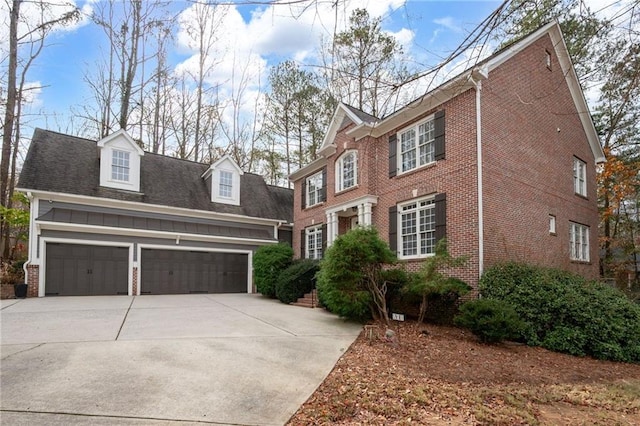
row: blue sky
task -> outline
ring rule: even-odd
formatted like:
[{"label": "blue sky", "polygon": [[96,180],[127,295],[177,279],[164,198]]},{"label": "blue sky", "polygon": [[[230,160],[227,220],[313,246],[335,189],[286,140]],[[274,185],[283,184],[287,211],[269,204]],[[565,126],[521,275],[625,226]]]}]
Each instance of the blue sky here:
[{"label": "blue sky", "polygon": [[[383,29],[397,36],[415,61],[426,66],[433,65],[458,45],[467,34],[501,3],[496,1],[453,1],[351,0],[338,13],[345,21],[352,8],[365,6],[372,16],[381,16]],[[59,115],[59,119],[37,120],[37,126],[53,128],[63,127],[63,123],[70,115],[70,108],[78,110],[90,101],[90,92],[84,78],[106,52],[105,36],[98,27],[85,19],[72,28],[56,32],[49,37],[49,44],[40,56],[29,74],[29,80],[42,86],[33,105],[34,110],[49,116],[54,113]],[[281,60],[293,58],[303,64],[312,63],[318,37],[325,27],[332,29],[335,10],[319,9],[296,20],[291,17],[291,8],[283,6],[237,6],[225,36],[230,39],[249,38],[233,46],[238,64],[244,60],[263,69],[262,81],[268,67]],[[188,68],[188,60],[194,54],[177,38],[169,50],[169,57],[174,67]],[[170,7],[176,14],[189,7],[191,2],[172,2]],[[76,4],[86,12],[95,7],[96,0],[87,1],[77,0]],[[344,22],[338,22],[337,29],[344,28]],[[233,63],[226,66],[233,69]]]}]

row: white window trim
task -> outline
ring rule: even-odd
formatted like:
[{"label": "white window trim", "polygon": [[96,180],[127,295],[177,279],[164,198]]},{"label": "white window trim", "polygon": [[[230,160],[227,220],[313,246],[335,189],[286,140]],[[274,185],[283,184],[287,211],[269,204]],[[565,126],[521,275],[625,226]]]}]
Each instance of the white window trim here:
[{"label": "white window trim", "polygon": [[[235,170],[228,168],[219,168],[213,171],[212,192],[212,201],[227,204],[236,205],[240,205],[240,174]],[[230,173],[232,178],[231,196],[224,196],[220,194],[220,188],[222,172]]]},{"label": "white window trim", "polygon": [[578,158],[574,156],[573,169],[573,173],[574,193],[581,196],[586,197],[587,195],[586,167],[586,163]]},{"label": "white window trim", "polygon": [[[322,231],[322,224],[318,225],[312,226],[305,228],[305,258],[310,259],[321,259],[323,255],[323,249],[322,244],[323,238]],[[316,247],[312,250],[310,248],[310,242],[313,241]]]},{"label": "white window trim", "polygon": [[[569,222],[569,230],[570,258],[572,261],[585,262],[590,262],[590,242],[589,238],[590,228],[589,226],[573,222]],[[576,244],[579,244],[581,249],[577,252],[576,248]]]},{"label": "white window trim", "polygon": [[557,223],[556,216],[551,214],[549,214],[549,231],[550,235],[557,235]]},{"label": "white window trim", "polygon": [[[358,184],[358,154],[357,150],[347,150],[336,160],[335,169],[335,189],[336,193],[340,192],[356,187]],[[354,180],[353,185],[348,187],[344,187],[343,176],[343,171],[344,159],[350,155],[354,155]]]},{"label": "white window trim", "polygon": [[[398,175],[400,175],[412,172],[416,170],[436,163],[435,156],[435,113],[424,119],[410,126],[404,128],[397,132],[396,145],[396,158]],[[420,160],[419,130],[420,126],[431,121],[433,122],[434,128],[434,138],[429,142],[433,144],[434,153],[433,160],[424,164],[419,164]],[[412,130],[413,130],[415,134],[414,146],[416,166],[407,170],[403,170],[402,147],[402,134]]]},{"label": "white window trim", "polygon": [[[305,192],[305,207],[311,207],[319,204],[324,200],[321,200],[322,190],[324,184],[323,179],[323,172],[321,171],[310,176],[305,179]],[[314,191],[311,191],[311,187],[310,183],[312,180],[316,180],[320,182],[320,185],[316,187]],[[315,203],[310,203],[311,196],[312,192],[315,196]]]},{"label": "white window trim", "polygon": [[[435,196],[428,196],[406,201],[397,205],[397,227],[396,231],[397,239],[396,245],[399,259],[405,260],[418,259],[422,259],[436,255],[433,253],[421,254],[420,252],[421,242],[419,238],[419,230],[420,226],[419,219],[419,214],[420,208],[416,208],[416,234],[418,235],[417,246],[417,254],[413,255],[404,255],[403,237],[402,230],[402,221],[403,207],[412,204],[427,201],[432,201],[431,208],[434,209],[434,215],[435,213]],[[435,222],[434,224],[434,233],[435,231]]]}]

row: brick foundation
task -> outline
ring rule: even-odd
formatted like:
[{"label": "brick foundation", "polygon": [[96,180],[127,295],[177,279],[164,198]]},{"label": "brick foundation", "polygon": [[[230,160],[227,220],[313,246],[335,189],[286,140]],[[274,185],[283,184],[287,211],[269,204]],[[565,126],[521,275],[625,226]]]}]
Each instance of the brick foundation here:
[{"label": "brick foundation", "polygon": [[138,269],[137,267],[133,267],[132,286],[132,296],[136,296],[138,293]]},{"label": "brick foundation", "polygon": [[28,285],[27,297],[39,297],[39,265],[28,265],[26,269],[27,269],[27,274],[26,281]]}]

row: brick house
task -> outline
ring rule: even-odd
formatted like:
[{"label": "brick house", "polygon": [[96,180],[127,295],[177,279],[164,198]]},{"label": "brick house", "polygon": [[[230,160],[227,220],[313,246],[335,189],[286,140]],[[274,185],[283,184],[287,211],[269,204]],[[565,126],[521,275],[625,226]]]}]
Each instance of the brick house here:
[{"label": "brick house", "polygon": [[604,161],[604,155],[558,24],[552,23],[500,51],[388,116],[376,118],[344,104],[338,106],[316,160],[289,176],[294,185],[294,220],[293,243],[297,256],[316,258],[340,235],[357,225],[374,225],[409,270],[417,270],[424,259],[432,254],[437,240],[446,236],[451,254],[469,256],[468,264],[452,273],[474,286],[485,268],[500,261],[513,260],[567,269],[591,278],[598,275],[598,213],[596,197],[596,165]]}]

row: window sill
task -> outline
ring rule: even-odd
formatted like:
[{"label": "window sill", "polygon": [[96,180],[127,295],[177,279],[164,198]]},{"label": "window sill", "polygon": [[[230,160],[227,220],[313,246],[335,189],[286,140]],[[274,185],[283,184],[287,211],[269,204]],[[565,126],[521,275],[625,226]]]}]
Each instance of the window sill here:
[{"label": "window sill", "polygon": [[431,254],[408,256],[397,255],[399,261],[408,261],[406,262],[415,261],[420,261],[434,256],[436,254],[432,253]]},{"label": "window sill", "polygon": [[590,199],[586,196],[578,193],[574,193],[574,195],[580,198],[585,200],[589,200]]},{"label": "window sill", "polygon": [[403,172],[398,171],[395,177],[395,178],[399,178],[411,175],[415,173],[423,171],[431,168],[436,166],[437,165],[437,161],[433,161],[433,162],[428,163],[419,167]]},{"label": "window sill", "polygon": [[301,210],[310,210],[323,206],[325,203],[325,201],[324,201],[308,206],[305,207]]},{"label": "window sill", "polygon": [[570,259],[570,262],[574,264],[588,265],[592,265],[592,262],[590,261],[585,261],[573,259]]},{"label": "window sill", "polygon": [[357,184],[353,186],[339,191],[337,189],[334,195],[335,196],[341,195],[342,194],[356,189],[359,188],[359,184]]}]

